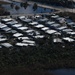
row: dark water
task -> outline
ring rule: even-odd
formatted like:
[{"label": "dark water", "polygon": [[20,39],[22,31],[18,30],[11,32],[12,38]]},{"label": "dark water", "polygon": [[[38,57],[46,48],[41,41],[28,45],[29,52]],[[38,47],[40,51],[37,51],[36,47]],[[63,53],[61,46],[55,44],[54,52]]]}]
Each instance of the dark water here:
[{"label": "dark water", "polygon": [[[53,12],[55,10],[49,9],[45,8],[47,9],[40,7],[38,7],[34,12],[33,7],[33,5],[28,5],[26,9],[23,7],[21,7],[19,2],[13,2],[14,6],[13,8],[9,5],[3,5],[4,8],[12,14],[30,14],[34,13],[32,14],[38,13],[42,13]],[[20,7],[19,11],[18,9],[17,11],[15,8],[16,5]]]},{"label": "dark water", "polygon": [[56,69],[58,70],[49,71],[55,75],[75,75],[75,69]]}]

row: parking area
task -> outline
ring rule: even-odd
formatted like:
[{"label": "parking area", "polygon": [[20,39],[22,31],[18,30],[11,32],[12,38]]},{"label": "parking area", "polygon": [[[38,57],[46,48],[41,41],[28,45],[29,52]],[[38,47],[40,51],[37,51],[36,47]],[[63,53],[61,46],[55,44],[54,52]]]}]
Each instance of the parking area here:
[{"label": "parking area", "polygon": [[21,47],[19,48],[24,47],[36,47],[44,44],[48,42],[50,44],[54,44],[52,45],[58,44],[62,44],[62,48],[64,44],[65,47],[65,43],[70,44],[73,46],[74,46],[75,40],[75,22],[74,22],[69,18],[65,18],[60,16],[56,14],[50,14],[52,15],[47,14],[49,15],[42,15],[26,16],[17,16],[16,18],[14,17],[1,17],[0,20],[0,48],[9,48],[11,49],[17,47],[15,48]]}]

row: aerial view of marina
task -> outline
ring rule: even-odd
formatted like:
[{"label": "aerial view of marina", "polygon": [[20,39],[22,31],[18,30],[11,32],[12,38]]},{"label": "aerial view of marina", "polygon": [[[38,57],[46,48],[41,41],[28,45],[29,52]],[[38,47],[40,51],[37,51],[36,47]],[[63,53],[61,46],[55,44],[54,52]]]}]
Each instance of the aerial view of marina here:
[{"label": "aerial view of marina", "polygon": [[0,0],[0,75],[75,75],[75,0]]}]

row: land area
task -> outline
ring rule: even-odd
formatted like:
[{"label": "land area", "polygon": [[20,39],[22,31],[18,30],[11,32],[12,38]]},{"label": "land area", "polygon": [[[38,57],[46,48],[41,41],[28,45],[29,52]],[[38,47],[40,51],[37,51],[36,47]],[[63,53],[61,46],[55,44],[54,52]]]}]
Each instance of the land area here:
[{"label": "land area", "polygon": [[[35,47],[26,47],[18,48],[20,47],[16,48],[16,47],[10,50],[11,49],[5,49],[7,48],[1,49],[0,50],[0,74],[3,75],[54,75],[49,73],[47,71],[50,69],[67,68],[75,68],[75,46],[71,45],[74,44],[75,44],[75,43],[65,43],[65,48],[63,43],[59,43],[53,44],[52,41],[51,37],[52,39],[51,35],[49,39],[43,39],[39,46]],[[75,9],[64,8],[60,9],[62,8],[53,7],[45,5],[37,4],[40,6],[47,8],[51,8],[59,10],[59,12],[57,14],[61,16],[70,16],[70,17],[74,22],[75,17],[74,16],[75,14],[74,14]],[[33,2],[28,2],[31,4],[33,4]],[[65,12],[63,11],[67,10],[67,12]],[[71,13],[72,11],[72,9],[74,13]]]}]

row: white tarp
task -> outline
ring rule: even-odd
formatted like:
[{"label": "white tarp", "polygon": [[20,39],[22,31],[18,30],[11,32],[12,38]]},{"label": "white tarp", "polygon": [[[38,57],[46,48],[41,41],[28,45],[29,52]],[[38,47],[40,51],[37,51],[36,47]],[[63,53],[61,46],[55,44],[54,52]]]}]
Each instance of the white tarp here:
[{"label": "white tarp", "polygon": [[8,48],[13,46],[9,43],[2,43],[1,45]]},{"label": "white tarp", "polygon": [[24,35],[20,33],[16,33],[12,35],[15,37],[19,37]]}]

